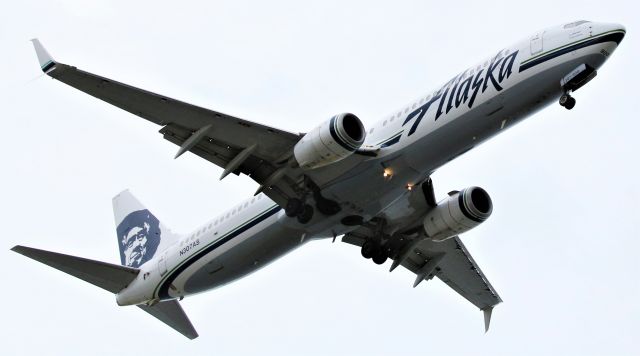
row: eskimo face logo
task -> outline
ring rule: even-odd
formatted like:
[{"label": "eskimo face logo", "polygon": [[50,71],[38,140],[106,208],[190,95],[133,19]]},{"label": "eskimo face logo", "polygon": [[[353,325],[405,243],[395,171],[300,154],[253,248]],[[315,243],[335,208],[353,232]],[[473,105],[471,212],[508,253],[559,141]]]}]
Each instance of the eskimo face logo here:
[{"label": "eskimo face logo", "polygon": [[146,209],[132,212],[124,218],[117,228],[120,251],[121,263],[126,266],[137,268],[153,257],[161,240],[161,233],[158,219]]}]

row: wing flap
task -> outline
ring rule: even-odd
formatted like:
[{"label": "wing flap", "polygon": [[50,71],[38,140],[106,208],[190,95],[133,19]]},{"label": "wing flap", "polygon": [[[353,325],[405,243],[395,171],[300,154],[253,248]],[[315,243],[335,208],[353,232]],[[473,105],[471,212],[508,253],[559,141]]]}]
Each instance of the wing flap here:
[{"label": "wing flap", "polygon": [[138,305],[138,307],[177,331],[189,339],[194,339],[199,336],[186,314],[180,305],[178,301],[174,300],[170,301],[161,302],[152,306],[142,305]]},{"label": "wing flap", "polygon": [[138,269],[88,259],[69,255],[42,250],[18,245],[10,249],[13,251],[52,267],[97,286],[113,293],[117,293],[124,288],[135,279],[139,272]]}]

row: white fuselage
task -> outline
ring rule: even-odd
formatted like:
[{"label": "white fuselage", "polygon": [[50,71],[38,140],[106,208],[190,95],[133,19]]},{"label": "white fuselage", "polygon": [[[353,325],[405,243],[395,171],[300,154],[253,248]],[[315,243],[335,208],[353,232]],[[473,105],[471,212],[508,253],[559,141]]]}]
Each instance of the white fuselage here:
[{"label": "white fuselage", "polygon": [[[401,223],[400,217],[411,216],[407,202],[413,191],[407,188],[422,182],[439,167],[547,105],[556,102],[563,93],[561,79],[582,64],[598,70],[625,34],[621,25],[598,23],[579,23],[574,26],[558,26],[541,31],[454,76],[450,81],[389,115],[368,129],[365,147],[379,150],[376,158],[355,154],[343,160],[308,173],[320,186],[325,196],[340,203],[343,208],[340,213],[330,217],[317,213],[308,224],[303,225],[285,215],[283,209],[262,194],[245,201],[184,237],[143,265],[139,277],[117,296],[119,305],[154,303],[160,300],[179,298],[223,285],[254,271],[311,239],[329,237],[346,233],[356,228],[339,223],[344,216],[357,214],[366,220],[376,216],[385,216],[390,228]],[[392,174],[393,180],[382,176],[385,169]]]}]

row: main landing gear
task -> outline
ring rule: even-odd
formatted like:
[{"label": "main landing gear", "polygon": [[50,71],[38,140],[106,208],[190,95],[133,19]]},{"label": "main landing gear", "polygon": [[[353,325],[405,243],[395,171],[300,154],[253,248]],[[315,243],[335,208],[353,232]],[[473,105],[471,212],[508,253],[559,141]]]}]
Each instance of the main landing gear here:
[{"label": "main landing gear", "polygon": [[361,249],[361,253],[364,258],[373,260],[373,262],[379,265],[384,264],[389,257],[388,251],[389,250],[385,248],[385,244],[377,243],[372,240],[367,240],[363,245]]},{"label": "main landing gear", "polygon": [[299,223],[304,224],[308,223],[312,219],[314,211],[313,207],[311,205],[304,203],[301,199],[295,198],[289,199],[285,208],[285,214],[289,217],[296,217]]},{"label": "main landing gear", "polygon": [[[299,223],[304,224],[308,223],[312,219],[315,210],[326,216],[332,216],[340,212],[342,208],[336,201],[325,198],[322,194],[319,187],[312,181],[305,176],[304,183],[304,187],[298,191],[298,197],[290,198],[285,207],[285,212],[288,217],[296,217]],[[315,203],[315,208],[311,205],[306,202],[311,201]]]},{"label": "main landing gear", "polygon": [[559,104],[564,107],[568,110],[570,110],[575,107],[576,102],[575,98],[573,98],[569,93],[565,93],[560,97],[559,102]]},{"label": "main landing gear", "polygon": [[384,228],[386,224],[386,220],[382,219],[376,219],[369,222],[373,224],[371,227],[373,234],[364,243],[361,248],[361,253],[364,258],[373,260],[373,262],[379,265],[384,264],[391,255],[391,250],[388,236],[384,232]]}]

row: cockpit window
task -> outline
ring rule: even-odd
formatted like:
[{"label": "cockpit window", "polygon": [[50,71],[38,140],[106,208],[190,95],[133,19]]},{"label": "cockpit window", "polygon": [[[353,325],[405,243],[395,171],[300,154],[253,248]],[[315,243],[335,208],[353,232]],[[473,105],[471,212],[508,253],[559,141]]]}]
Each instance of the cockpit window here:
[{"label": "cockpit window", "polygon": [[573,28],[581,25],[587,23],[591,22],[590,21],[582,20],[574,22],[564,25],[563,28],[566,29]]}]

